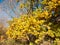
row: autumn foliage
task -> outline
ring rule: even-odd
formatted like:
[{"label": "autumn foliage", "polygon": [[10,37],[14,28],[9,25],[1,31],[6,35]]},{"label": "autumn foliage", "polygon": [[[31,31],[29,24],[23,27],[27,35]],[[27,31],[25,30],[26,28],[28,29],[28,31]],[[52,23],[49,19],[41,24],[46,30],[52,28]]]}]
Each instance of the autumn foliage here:
[{"label": "autumn foliage", "polygon": [[[32,11],[32,13],[26,14],[21,15],[19,18],[13,18],[10,22],[9,20],[9,25],[8,29],[6,33],[8,37],[8,39],[13,38],[11,39],[18,40],[23,39],[36,44],[39,45],[40,45],[40,42],[44,41],[42,40],[46,41],[50,41],[50,42],[54,44],[52,45],[57,45],[55,44],[60,45],[58,44],[60,41],[60,20],[59,15],[60,17],[59,13],[60,15],[59,11],[60,13],[60,0],[44,0],[40,2],[39,2],[42,6],[42,7],[35,9],[37,10]],[[21,9],[23,5],[24,6],[22,3],[21,7]],[[33,44],[32,43],[32,45],[33,45]]]}]

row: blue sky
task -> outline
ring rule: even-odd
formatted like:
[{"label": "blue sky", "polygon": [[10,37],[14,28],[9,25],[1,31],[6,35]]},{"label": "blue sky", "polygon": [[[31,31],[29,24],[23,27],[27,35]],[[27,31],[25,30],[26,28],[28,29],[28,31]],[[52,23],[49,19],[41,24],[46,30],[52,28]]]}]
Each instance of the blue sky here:
[{"label": "blue sky", "polygon": [[0,4],[1,3],[5,0],[0,0]]},{"label": "blue sky", "polygon": [[[25,9],[21,10],[18,8],[19,7],[19,5],[22,2],[16,3],[16,0],[12,0],[12,2],[10,3],[11,0],[0,0],[0,22],[4,22],[4,25],[8,24],[6,22],[11,19],[12,17],[18,16],[19,14],[21,14],[22,12],[24,13],[25,12],[26,12]],[[13,9],[10,8],[10,4],[13,6]],[[22,0],[22,1],[25,1],[25,0]],[[14,10],[13,12],[12,10]],[[14,11],[16,12],[14,13]],[[17,14],[14,14],[17,13]]]},{"label": "blue sky", "polygon": [[[7,6],[7,4],[5,4],[7,2],[7,0],[0,0],[0,23],[3,23],[4,24],[4,26],[7,26],[7,21],[11,19],[11,15],[14,15],[14,13],[12,12],[12,10]],[[8,13],[6,11],[8,11]],[[8,13],[10,13],[8,14]],[[10,15],[9,15],[10,14]]]},{"label": "blue sky", "polygon": [[6,12],[2,11],[0,11],[0,23],[3,23],[4,26],[7,26],[7,21],[11,19]]}]

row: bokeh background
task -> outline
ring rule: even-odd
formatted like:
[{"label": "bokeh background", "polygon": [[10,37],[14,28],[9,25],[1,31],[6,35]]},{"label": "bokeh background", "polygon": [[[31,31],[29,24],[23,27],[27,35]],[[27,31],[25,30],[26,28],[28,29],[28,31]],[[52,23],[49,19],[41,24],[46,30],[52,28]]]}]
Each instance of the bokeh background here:
[{"label": "bokeh background", "polygon": [[23,13],[27,13],[27,9],[26,8],[22,9],[19,8],[19,6],[21,3],[25,3],[27,1],[25,0],[21,0],[18,2],[15,1],[17,0],[0,0],[0,23],[4,25],[4,27],[7,27],[8,26],[7,21],[10,20],[14,17],[19,17],[19,15],[21,15]]}]

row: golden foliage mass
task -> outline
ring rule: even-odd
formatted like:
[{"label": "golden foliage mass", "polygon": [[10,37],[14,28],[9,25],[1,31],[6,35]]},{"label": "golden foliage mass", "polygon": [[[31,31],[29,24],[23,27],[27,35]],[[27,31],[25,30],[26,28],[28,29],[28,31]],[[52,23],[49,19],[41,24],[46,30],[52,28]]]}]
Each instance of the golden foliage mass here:
[{"label": "golden foliage mass", "polygon": [[[13,38],[13,39],[20,39],[20,38],[25,38],[29,40],[29,36],[28,36],[30,34],[34,35],[35,36],[38,38],[34,41],[37,43],[40,41],[44,39],[45,36],[46,35],[50,36],[51,38],[54,38],[55,37],[56,38],[57,37],[59,39],[60,36],[60,27],[59,24],[54,24],[52,22],[49,21],[50,18],[52,17],[52,10],[54,10],[55,11],[55,9],[57,8],[57,6],[60,6],[60,1],[59,0],[51,0],[50,2],[49,0],[44,0],[42,2],[42,4],[47,6],[44,6],[44,10],[42,11],[42,9],[41,8],[39,8],[32,12],[32,14],[21,15],[19,18],[13,18],[13,20],[11,20],[9,24],[11,25],[8,27],[8,31],[6,33],[8,35],[8,38]],[[19,6],[22,8],[25,6],[22,4]],[[54,15],[56,15],[55,13]],[[41,12],[42,11],[42,12]],[[56,13],[56,12],[55,12]],[[57,14],[58,14],[58,13]]]}]

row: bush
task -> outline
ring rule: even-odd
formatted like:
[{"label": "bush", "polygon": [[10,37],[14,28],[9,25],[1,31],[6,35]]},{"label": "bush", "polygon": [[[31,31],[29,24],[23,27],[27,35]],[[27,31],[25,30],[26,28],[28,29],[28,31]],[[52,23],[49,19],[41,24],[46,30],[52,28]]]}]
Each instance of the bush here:
[{"label": "bush", "polygon": [[[42,9],[40,8],[39,8],[32,12],[32,14],[21,15],[19,18],[13,18],[13,20],[9,21],[9,25],[10,24],[6,33],[7,34],[9,39],[11,38],[16,40],[25,39],[23,40],[28,40],[28,42],[34,42],[32,43],[37,44],[44,40],[47,41],[51,40],[49,41],[56,43],[58,42],[56,41],[60,41],[60,21],[58,15],[59,17],[59,15],[58,11],[59,13],[58,9],[59,10],[60,10],[59,7],[60,9],[60,1],[58,0],[50,0],[52,1],[47,0],[43,0],[41,4],[44,5]],[[58,10],[57,9],[57,13],[56,10],[57,8]],[[58,3],[57,4],[57,2],[58,2]],[[53,14],[53,12],[54,12],[54,13]]]}]

